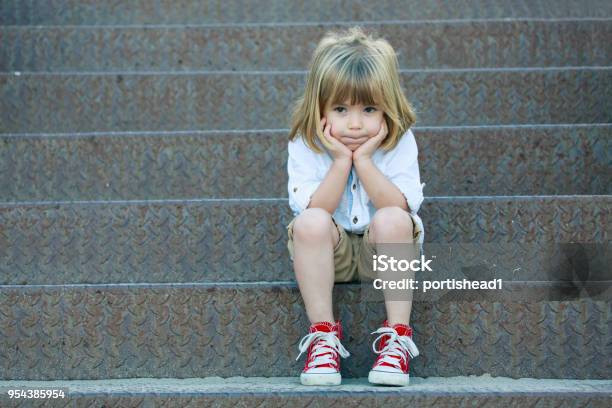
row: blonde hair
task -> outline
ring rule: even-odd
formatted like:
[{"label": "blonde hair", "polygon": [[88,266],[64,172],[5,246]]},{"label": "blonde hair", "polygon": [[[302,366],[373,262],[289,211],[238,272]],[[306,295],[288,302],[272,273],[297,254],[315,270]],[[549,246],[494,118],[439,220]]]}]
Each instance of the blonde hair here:
[{"label": "blonde hair", "polygon": [[325,146],[330,148],[323,135],[320,120],[327,104],[341,104],[350,97],[351,104],[360,103],[366,105],[379,105],[383,111],[389,133],[380,146],[385,151],[393,149],[401,137],[416,121],[416,114],[402,91],[399,78],[399,65],[395,51],[385,39],[375,39],[364,33],[360,27],[353,27],[344,32],[328,32],[319,43],[313,55],[304,93],[294,104],[289,140],[293,140],[299,134],[303,137],[307,145],[316,152],[322,152],[315,142],[315,137]]}]

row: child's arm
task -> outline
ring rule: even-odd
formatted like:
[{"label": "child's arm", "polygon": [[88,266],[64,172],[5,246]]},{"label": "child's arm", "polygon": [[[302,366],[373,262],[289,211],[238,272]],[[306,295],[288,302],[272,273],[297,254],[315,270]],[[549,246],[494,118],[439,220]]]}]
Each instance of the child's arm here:
[{"label": "child's arm", "polygon": [[322,181],[317,175],[316,167],[320,165],[320,161],[315,153],[310,150],[304,143],[302,139],[299,137],[288,143],[288,160],[287,164],[288,176],[288,190],[289,204],[295,215],[299,214],[309,206],[311,198],[314,193],[318,188]]},{"label": "child's arm", "polygon": [[[296,215],[308,208],[322,208],[333,214],[341,199],[351,166],[351,160],[334,160],[331,166],[317,154],[308,148],[300,138],[289,143],[288,150],[288,161],[287,165],[289,180],[288,184],[289,204]],[[326,174],[322,179],[316,176],[321,173],[316,167],[329,166]]]},{"label": "child's arm", "polygon": [[376,209],[395,206],[410,212],[406,199],[398,187],[388,180],[385,176],[374,164],[370,158],[366,159],[355,162],[355,167],[359,178],[362,184],[373,204]]},{"label": "child's arm", "polygon": [[370,158],[354,162],[357,173],[374,206],[378,208],[393,206],[397,206],[413,213],[417,212],[423,200],[422,186],[420,180],[417,145],[411,130],[408,130],[402,137],[395,148],[386,154],[382,168],[378,169]]},{"label": "child's arm", "polygon": [[340,202],[352,165],[351,161],[343,160],[334,160],[334,161],[321,184],[312,196],[309,207],[312,208],[322,208],[331,214],[334,213]]}]

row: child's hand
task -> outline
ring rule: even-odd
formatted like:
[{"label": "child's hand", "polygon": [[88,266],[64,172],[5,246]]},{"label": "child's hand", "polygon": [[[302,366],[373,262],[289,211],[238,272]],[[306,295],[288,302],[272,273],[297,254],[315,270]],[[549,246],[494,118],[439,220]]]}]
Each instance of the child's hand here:
[{"label": "child's hand", "polygon": [[327,123],[327,119],[325,117],[321,119],[321,124],[323,128],[323,134],[326,139],[333,147],[329,149],[335,161],[347,161],[352,163],[353,157],[353,153],[348,147],[331,135],[331,123]]},{"label": "child's hand", "polygon": [[387,135],[388,131],[386,121],[383,118],[379,132],[373,137],[363,144],[356,150],[353,152],[352,159],[355,163],[359,161],[369,160],[376,150],[380,145]]}]

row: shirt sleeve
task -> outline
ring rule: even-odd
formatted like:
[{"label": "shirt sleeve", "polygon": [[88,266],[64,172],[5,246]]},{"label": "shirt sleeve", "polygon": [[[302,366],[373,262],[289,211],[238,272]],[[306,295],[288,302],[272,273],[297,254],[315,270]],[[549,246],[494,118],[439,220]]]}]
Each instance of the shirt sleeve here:
[{"label": "shirt sleeve", "polygon": [[288,160],[287,164],[288,174],[288,190],[289,204],[294,214],[297,215],[306,209],[310,201],[312,196],[323,180],[317,177],[317,154],[308,147],[304,142],[300,136],[288,143]]},{"label": "shirt sleeve", "polygon": [[395,185],[396,185],[406,198],[408,207],[410,212],[416,214],[418,211],[424,199],[423,194],[423,186],[420,181],[420,175],[418,163],[418,151],[415,139],[410,128],[402,137],[395,148],[387,154],[385,176]]}]

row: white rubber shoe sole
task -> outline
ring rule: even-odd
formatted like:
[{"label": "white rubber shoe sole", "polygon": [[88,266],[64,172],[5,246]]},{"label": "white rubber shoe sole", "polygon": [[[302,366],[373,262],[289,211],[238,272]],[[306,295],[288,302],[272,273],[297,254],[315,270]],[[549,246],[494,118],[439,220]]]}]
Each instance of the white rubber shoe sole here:
[{"label": "white rubber shoe sole", "polygon": [[301,373],[300,380],[302,385],[341,385],[341,373],[311,373],[313,374],[305,373]]},{"label": "white rubber shoe sole", "polygon": [[409,374],[387,372],[371,370],[368,376],[368,381],[373,384],[383,385],[404,386],[409,385]]}]

